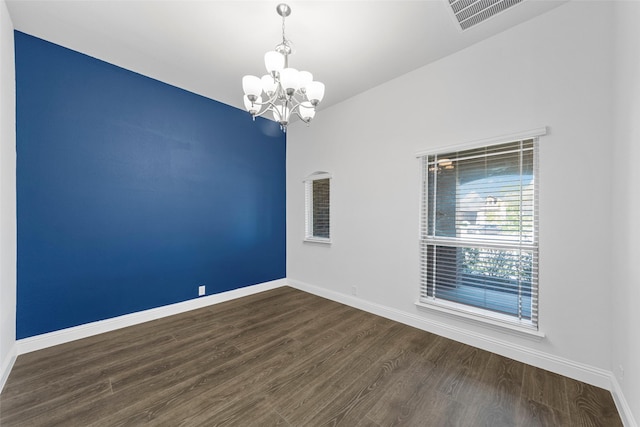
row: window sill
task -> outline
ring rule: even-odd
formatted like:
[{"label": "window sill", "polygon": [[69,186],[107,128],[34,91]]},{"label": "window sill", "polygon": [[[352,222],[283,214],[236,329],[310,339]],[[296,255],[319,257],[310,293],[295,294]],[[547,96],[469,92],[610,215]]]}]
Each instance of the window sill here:
[{"label": "window sill", "polygon": [[435,303],[428,303],[416,301],[415,305],[420,309],[434,311],[445,314],[470,323],[479,324],[484,326],[488,326],[495,330],[511,333],[515,335],[540,341],[545,338],[545,334],[541,331],[518,325],[489,318],[482,315],[459,310]]},{"label": "window sill", "polygon": [[309,243],[316,243],[328,245],[331,245],[332,241],[331,240],[327,238],[311,237],[307,237],[302,241]]}]

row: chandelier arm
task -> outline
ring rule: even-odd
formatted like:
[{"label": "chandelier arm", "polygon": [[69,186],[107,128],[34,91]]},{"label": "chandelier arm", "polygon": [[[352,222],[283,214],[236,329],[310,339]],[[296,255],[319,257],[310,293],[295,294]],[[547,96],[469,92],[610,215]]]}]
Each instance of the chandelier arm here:
[{"label": "chandelier arm", "polygon": [[[267,110],[274,111],[276,111],[276,107],[279,106],[276,104],[274,99],[269,99],[271,100],[266,100],[268,101],[263,104],[268,104],[267,106]],[[287,104],[283,104],[281,105],[285,105]]]},{"label": "chandelier arm", "polygon": [[275,101],[278,99],[278,94],[276,90],[271,97],[260,103],[256,102],[253,103],[256,105],[261,105],[259,106],[269,105],[273,106]]},{"label": "chandelier arm", "polygon": [[[271,111],[271,108],[269,107],[267,108],[266,108],[261,112],[253,115],[254,119],[256,117],[260,117],[262,116],[269,111]],[[263,103],[262,105],[264,105]]]},{"label": "chandelier arm", "polygon": [[[266,107],[263,111],[259,113],[254,115],[254,117],[260,117],[264,115],[265,113],[270,112],[276,111],[276,107],[278,106],[275,102],[279,99],[276,93],[274,93],[274,95],[269,99],[264,102],[260,103],[255,102],[255,106],[256,105],[262,106],[260,107],[266,106]],[[287,104],[282,104],[285,105]]]},{"label": "chandelier arm", "polygon": [[277,91],[272,94],[270,98],[269,98],[263,102],[259,102],[255,101],[251,105],[256,105],[260,107],[261,110],[263,106],[267,107],[262,111],[258,113],[252,115],[253,118],[262,116],[266,113],[273,110],[275,106],[274,102],[278,99],[278,96]]},{"label": "chandelier arm", "polygon": [[305,123],[308,124],[310,123],[310,119],[306,119],[300,115],[299,111],[295,111],[296,116]]},{"label": "chandelier arm", "polygon": [[299,108],[300,104],[296,98],[291,97],[290,104],[292,107],[290,108],[290,112],[292,113],[297,111]]},{"label": "chandelier arm", "polygon": [[[294,106],[291,110],[293,113],[294,109],[299,109],[300,105],[301,106],[309,108],[313,108],[313,106],[309,101],[305,100],[301,93],[296,93],[290,97],[290,100]],[[295,96],[298,95],[302,96],[301,100]],[[308,106],[303,104],[308,103]]]}]

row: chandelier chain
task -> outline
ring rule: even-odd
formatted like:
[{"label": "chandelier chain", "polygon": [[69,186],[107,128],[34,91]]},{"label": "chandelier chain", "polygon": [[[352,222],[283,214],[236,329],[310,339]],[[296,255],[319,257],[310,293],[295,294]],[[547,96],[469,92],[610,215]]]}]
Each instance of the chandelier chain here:
[{"label": "chandelier chain", "polygon": [[286,44],[287,41],[285,35],[285,21],[286,17],[284,16],[282,16],[282,43],[285,44]]}]

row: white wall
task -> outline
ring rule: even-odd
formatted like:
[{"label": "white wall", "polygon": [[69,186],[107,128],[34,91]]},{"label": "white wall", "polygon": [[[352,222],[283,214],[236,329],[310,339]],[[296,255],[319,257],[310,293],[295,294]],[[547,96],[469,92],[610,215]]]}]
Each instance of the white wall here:
[{"label": "white wall", "polygon": [[16,179],[15,130],[15,77],[13,25],[9,16],[4,0],[0,4],[0,143],[0,391],[4,383],[15,358],[16,282]]},{"label": "white wall", "polygon": [[[309,128],[299,123],[291,126],[288,143],[288,280],[295,286],[392,317],[407,323],[551,370],[607,388],[611,369],[611,229],[611,165],[613,8],[606,2],[572,2],[476,45],[382,85],[320,113]],[[540,330],[547,336],[540,341],[415,307],[418,292],[418,165],[414,154],[419,151],[519,132],[548,125],[549,133],[540,140]],[[333,246],[303,243],[304,219],[303,178],[315,170],[332,172]],[[358,286],[358,298],[350,296],[352,286]],[[437,41],[415,41],[415,48]]]},{"label": "white wall", "polygon": [[640,421],[640,311],[637,306],[640,299],[640,169],[637,164],[640,157],[640,28],[637,23],[640,18],[640,2],[616,2],[616,23],[615,78],[614,132],[613,185],[612,189],[613,201],[613,217],[612,227],[614,235],[613,257],[614,261],[611,285],[613,290],[613,328],[612,369],[636,420]]}]

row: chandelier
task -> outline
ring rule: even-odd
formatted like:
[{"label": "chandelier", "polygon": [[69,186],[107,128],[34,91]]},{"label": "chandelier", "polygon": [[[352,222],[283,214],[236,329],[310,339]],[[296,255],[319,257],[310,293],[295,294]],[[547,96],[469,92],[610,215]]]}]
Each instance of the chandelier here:
[{"label": "chandelier", "polygon": [[313,80],[312,74],[307,71],[302,71],[289,67],[289,57],[293,52],[292,42],[285,37],[285,18],[291,14],[291,8],[285,3],[276,6],[277,13],[282,17],[282,42],[276,46],[274,51],[270,51],[265,54],[264,59],[267,72],[262,78],[251,75],[243,76],[242,83],[244,94],[244,105],[246,109],[252,116],[253,120],[257,117],[271,111],[275,120],[279,123],[282,131],[286,132],[292,114],[296,114],[302,121],[308,124],[315,115],[317,106],[324,96],[325,87],[323,83]]}]

